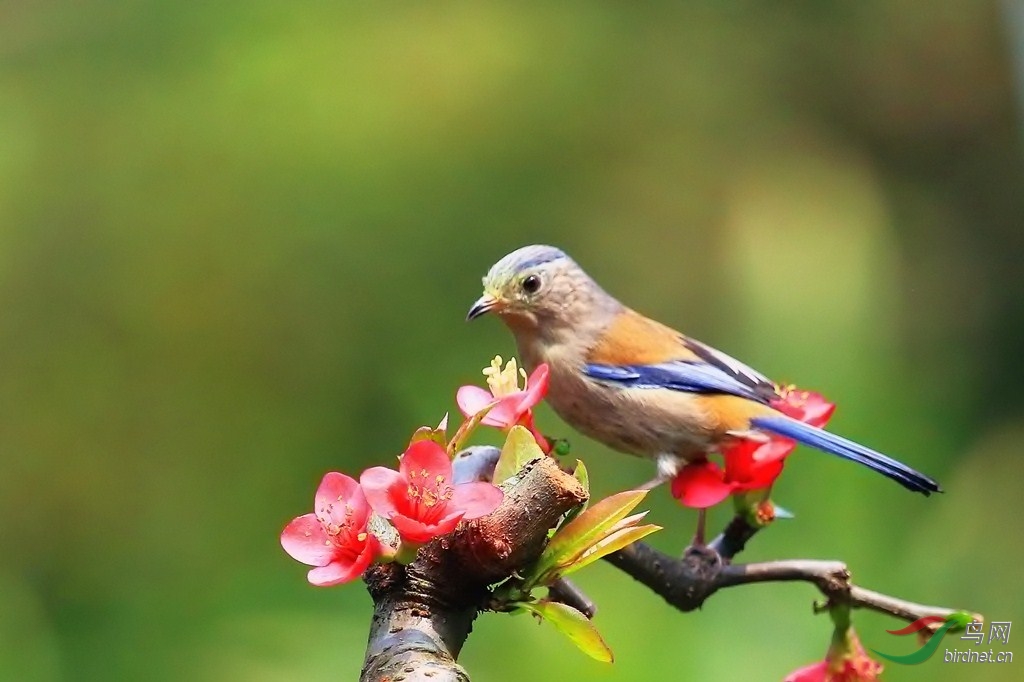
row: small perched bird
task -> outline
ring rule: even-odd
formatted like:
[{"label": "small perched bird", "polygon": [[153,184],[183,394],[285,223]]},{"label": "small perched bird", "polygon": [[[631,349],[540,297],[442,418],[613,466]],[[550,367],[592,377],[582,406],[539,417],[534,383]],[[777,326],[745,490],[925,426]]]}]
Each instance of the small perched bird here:
[{"label": "small perched bird", "polygon": [[857,443],[789,417],[769,405],[780,396],[777,385],[758,372],[727,355],[632,310],[607,293],[559,248],[534,244],[516,250],[495,263],[483,279],[484,294],[467,312],[469,321],[491,311],[499,316],[513,333],[522,362],[531,371],[542,362],[550,366],[550,386],[547,400],[557,414],[574,428],[616,450],[655,460],[660,480],[671,479],[684,463],[698,461],[738,438],[766,439],[772,433],[863,465],[925,495],[942,490],[935,480],[889,457]]}]

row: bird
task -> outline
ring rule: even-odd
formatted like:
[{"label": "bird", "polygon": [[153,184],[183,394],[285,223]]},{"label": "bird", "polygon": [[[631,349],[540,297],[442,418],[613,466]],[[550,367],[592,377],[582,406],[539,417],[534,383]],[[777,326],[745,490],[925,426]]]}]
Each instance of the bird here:
[{"label": "bird", "polygon": [[772,401],[781,398],[780,386],[736,359],[627,307],[606,291],[561,249],[545,245],[526,245],[497,260],[483,279],[483,294],[468,310],[467,321],[490,313],[498,316],[513,334],[522,363],[530,372],[543,362],[549,366],[550,380],[547,401],[557,415],[574,429],[618,451],[654,460],[657,472],[656,483],[671,480],[687,463],[700,462],[742,437],[762,441],[777,435],[862,465],[926,496],[943,490],[934,479],[894,459],[861,444],[790,417],[772,407]]}]

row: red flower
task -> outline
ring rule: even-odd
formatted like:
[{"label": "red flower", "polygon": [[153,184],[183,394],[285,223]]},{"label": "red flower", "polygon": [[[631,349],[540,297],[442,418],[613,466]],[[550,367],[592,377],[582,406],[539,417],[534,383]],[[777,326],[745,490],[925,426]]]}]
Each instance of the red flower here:
[{"label": "red flower", "polygon": [[770,486],[781,472],[783,467],[783,459],[778,457],[768,461],[759,461],[754,458],[761,449],[772,444],[746,440],[735,445],[724,455],[725,469],[712,462],[706,461],[685,465],[671,483],[671,492],[683,505],[694,508],[706,508],[717,504],[733,494]]},{"label": "red flower", "polygon": [[452,464],[444,448],[431,440],[413,442],[401,457],[399,472],[383,467],[374,467],[363,472],[360,482],[369,504],[376,513],[389,521],[405,541],[418,544],[451,532],[461,520],[479,518],[492,512],[502,500],[502,492],[492,484],[484,482],[452,483]]},{"label": "red flower", "polygon": [[[820,393],[799,390],[794,386],[776,387],[779,397],[769,402],[773,408],[790,417],[822,429],[828,422],[835,410],[835,404],[827,402]],[[767,461],[784,458],[796,448],[796,442],[780,436],[772,436],[769,442],[762,444],[760,449],[752,456],[759,461]]]},{"label": "red flower", "polygon": [[819,428],[824,427],[831,417],[835,410],[835,404],[826,401],[820,393],[800,390],[793,385],[776,387],[779,398],[771,401],[770,405],[775,409],[795,419]]},{"label": "red flower", "polygon": [[329,472],[324,476],[315,496],[315,512],[295,518],[281,533],[281,544],[285,551],[298,561],[315,567],[308,572],[308,582],[318,586],[330,586],[350,581],[360,576],[380,550],[378,540],[366,530],[369,513],[367,501],[357,482],[350,477],[336,472]]},{"label": "red flower", "polygon": [[[672,493],[685,507],[706,508],[717,504],[733,494],[770,486],[781,473],[785,458],[796,448],[796,441],[771,434],[766,441],[740,439],[721,450],[725,469],[708,460],[686,465],[673,480],[671,486]],[[792,386],[778,388],[779,397],[770,403],[773,408],[789,416],[817,427],[825,426],[835,409],[835,405],[826,401],[820,394],[798,390]]]},{"label": "red flower", "polygon": [[[507,430],[518,423],[529,429],[545,453],[551,448],[546,440],[536,429],[534,425],[532,410],[542,400],[548,389],[550,371],[547,364],[540,364],[528,378],[524,370],[518,368],[514,357],[502,368],[502,357],[496,356],[489,367],[484,370],[489,390],[471,385],[463,386],[458,390],[456,398],[459,407],[464,416],[471,417],[490,405],[495,405],[484,417],[481,423]],[[523,388],[519,387],[520,375],[524,380]]]},{"label": "red flower", "polygon": [[849,628],[846,632],[844,640],[838,645],[831,646],[824,660],[801,668],[791,673],[785,678],[784,682],[876,682],[883,669],[882,665],[868,656],[853,629]]}]

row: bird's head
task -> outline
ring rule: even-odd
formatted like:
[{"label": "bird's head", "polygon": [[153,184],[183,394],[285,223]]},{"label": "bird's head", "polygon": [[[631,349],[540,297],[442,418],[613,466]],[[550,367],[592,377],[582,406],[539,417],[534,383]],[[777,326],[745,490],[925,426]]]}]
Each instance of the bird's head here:
[{"label": "bird's head", "polygon": [[492,266],[483,280],[484,293],[469,310],[466,318],[471,320],[490,312],[497,314],[516,333],[539,332],[546,335],[575,328],[585,319],[609,307],[615,301],[602,291],[578,265],[561,250],[551,246],[530,245],[509,253]]}]

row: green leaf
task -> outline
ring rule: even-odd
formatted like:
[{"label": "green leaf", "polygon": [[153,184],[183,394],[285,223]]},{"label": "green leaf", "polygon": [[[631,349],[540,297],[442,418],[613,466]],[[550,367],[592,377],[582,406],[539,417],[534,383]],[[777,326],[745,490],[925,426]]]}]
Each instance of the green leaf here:
[{"label": "green leaf", "polygon": [[[589,475],[584,463],[580,460],[577,460],[573,475],[576,480],[580,483],[585,492],[589,495]],[[561,525],[566,526],[587,508],[588,500],[584,500],[584,502],[574,507],[567,512],[563,518]]]},{"label": "green leaf", "polygon": [[494,470],[493,483],[498,485],[513,476],[528,462],[544,455],[530,431],[521,425],[514,425],[510,430]]},{"label": "green leaf", "polygon": [[585,492],[589,493],[589,476],[588,471],[585,465],[581,460],[577,460],[575,469],[573,473],[574,478],[580,483]]},{"label": "green leaf", "polygon": [[417,442],[427,440],[432,441],[443,447],[447,446],[447,440],[444,428],[435,428],[427,426],[422,426],[414,432],[410,440],[409,446]]},{"label": "green leaf", "polygon": [[593,545],[575,560],[558,570],[558,576],[563,576],[579,570],[584,567],[647,536],[652,533],[662,529],[662,527],[652,524],[640,526],[633,526],[621,529],[609,535]]},{"label": "green leaf", "polygon": [[560,602],[540,601],[536,602],[520,602],[514,605],[515,608],[530,612],[552,624],[555,628],[565,635],[582,651],[598,661],[609,663],[613,662],[613,654],[592,622],[581,612]]},{"label": "green leaf", "polygon": [[639,504],[648,492],[644,490],[632,490],[615,494],[592,505],[555,534],[539,559],[533,573],[538,578],[552,568],[570,563],[581,555],[591,546],[613,530],[614,526]]}]

